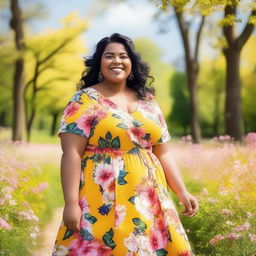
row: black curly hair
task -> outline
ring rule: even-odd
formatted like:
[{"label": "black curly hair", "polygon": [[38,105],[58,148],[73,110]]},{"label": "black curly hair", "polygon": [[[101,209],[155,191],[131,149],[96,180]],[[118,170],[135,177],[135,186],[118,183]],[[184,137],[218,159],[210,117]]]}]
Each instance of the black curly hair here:
[{"label": "black curly hair", "polygon": [[[86,70],[82,74],[82,76],[78,85],[78,89],[83,89],[90,86],[98,83],[98,77],[100,70],[101,61],[101,57],[105,49],[109,43],[121,43],[125,47],[132,64],[132,71],[134,76],[132,80],[127,79],[127,86],[137,92],[137,97],[140,99],[145,99],[148,92],[155,96],[155,89],[151,85],[155,79],[149,75],[150,68],[141,58],[140,54],[136,52],[133,42],[130,38],[125,36],[118,33],[114,33],[109,37],[105,37],[99,41],[97,45],[96,44],[96,49],[93,55],[89,58],[85,58],[85,62]],[[148,86],[146,84],[148,78],[152,79]]]}]

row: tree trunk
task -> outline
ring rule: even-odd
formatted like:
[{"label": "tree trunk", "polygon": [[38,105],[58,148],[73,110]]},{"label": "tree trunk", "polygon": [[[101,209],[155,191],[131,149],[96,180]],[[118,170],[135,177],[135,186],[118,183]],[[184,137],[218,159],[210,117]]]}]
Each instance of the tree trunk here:
[{"label": "tree trunk", "polygon": [[12,16],[10,22],[10,27],[14,30],[15,36],[15,45],[20,57],[16,60],[15,65],[15,69],[13,79],[13,113],[12,136],[12,140],[14,141],[18,140],[22,140],[22,134],[24,123],[24,104],[23,100],[24,82],[24,60],[22,54],[25,48],[24,42],[24,38],[22,26],[22,20],[21,13],[20,9],[18,5],[18,0],[11,0],[11,8]]},{"label": "tree trunk", "polygon": [[198,67],[197,63],[191,60],[186,64],[187,70],[187,81],[189,89],[190,112],[191,128],[191,133],[193,140],[194,143],[199,143],[201,138],[201,132],[199,122],[197,93],[197,87],[198,71]]},{"label": "tree trunk", "polygon": [[55,135],[57,124],[58,113],[53,113],[52,116],[52,120],[51,131],[50,135],[53,136]]},{"label": "tree trunk", "polygon": [[27,132],[27,141],[30,142],[31,136],[31,132],[32,126],[35,116],[36,112],[36,108],[32,108],[32,111],[30,116],[27,122],[26,128]]},{"label": "tree trunk", "polygon": [[225,121],[226,133],[238,141],[242,141],[243,136],[242,127],[242,122],[241,99],[241,85],[239,69],[240,67],[240,57],[241,49],[234,47],[230,47],[223,50],[226,62],[226,88],[225,111]]}]

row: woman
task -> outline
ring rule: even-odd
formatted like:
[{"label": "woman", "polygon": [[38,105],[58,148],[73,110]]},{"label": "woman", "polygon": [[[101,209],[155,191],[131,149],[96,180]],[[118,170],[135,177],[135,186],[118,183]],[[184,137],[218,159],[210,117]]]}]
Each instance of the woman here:
[{"label": "woman", "polygon": [[164,255],[177,256],[193,255],[187,238],[167,189],[169,185],[186,209],[182,213],[188,216],[194,216],[198,210],[198,202],[187,190],[172,159],[169,143],[170,137],[165,120],[159,107],[154,98],[154,88],[146,86],[149,69],[136,52],[132,40],[116,33],[108,37],[103,38],[97,45],[96,50],[92,57],[85,62],[87,69],[81,79],[82,84],[65,109],[59,132],[63,153],[61,163],[61,175],[65,204],[62,223],[57,236],[53,256],[75,255],[106,256]]}]

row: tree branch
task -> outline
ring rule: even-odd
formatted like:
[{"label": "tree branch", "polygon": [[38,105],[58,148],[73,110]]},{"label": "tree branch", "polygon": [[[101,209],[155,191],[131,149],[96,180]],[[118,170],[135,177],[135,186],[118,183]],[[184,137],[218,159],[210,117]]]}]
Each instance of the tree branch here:
[{"label": "tree branch", "polygon": [[196,41],[195,54],[194,56],[196,57],[194,57],[197,62],[198,60],[198,55],[200,42],[202,31],[202,29],[204,25],[205,20],[205,16],[202,16],[201,22],[199,28],[197,32]]},{"label": "tree branch", "polygon": [[175,13],[178,23],[181,32],[182,38],[182,39],[184,46],[185,53],[186,63],[190,63],[189,62],[191,58],[190,46],[189,42],[188,33],[188,29],[187,25],[184,20],[183,16],[183,12],[182,11],[178,11],[176,7],[174,7]]},{"label": "tree branch", "polygon": [[251,17],[256,15],[256,10],[252,10],[251,15],[249,17],[246,25],[240,36],[236,39],[236,43],[240,50],[246,42],[248,40],[252,33],[254,29],[254,25],[250,23],[249,22],[249,21]]},{"label": "tree branch", "polygon": [[[234,42],[234,25],[224,25],[223,28],[223,33],[226,39],[229,46],[231,46]],[[225,8],[224,14],[224,18],[225,18],[229,15],[235,15],[236,13],[236,7],[237,6],[233,7],[229,5],[228,4]]]}]

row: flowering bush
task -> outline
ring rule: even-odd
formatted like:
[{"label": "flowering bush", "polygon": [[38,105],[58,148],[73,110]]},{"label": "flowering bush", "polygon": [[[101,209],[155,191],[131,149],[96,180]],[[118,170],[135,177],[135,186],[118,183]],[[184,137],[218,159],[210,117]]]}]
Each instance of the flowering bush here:
[{"label": "flowering bush", "polygon": [[251,256],[256,253],[256,185],[256,133],[251,133],[246,136],[246,145],[235,144],[228,136],[223,136],[213,139],[211,144],[206,146],[202,145],[192,145],[189,140],[184,140],[178,145],[174,146],[173,152],[183,174],[189,191],[196,195],[199,200],[200,208],[199,212],[194,218],[181,217],[183,224],[188,231],[188,235],[197,255],[214,255]]},{"label": "flowering bush", "polygon": [[[0,143],[0,212],[0,235],[1,239],[0,246],[0,255],[6,255],[10,256],[19,255],[30,255],[30,250],[36,242],[37,237],[40,232],[40,228],[43,224],[40,220],[44,218],[44,214],[49,210],[49,200],[46,200],[50,192],[48,191],[51,181],[43,169],[38,167],[31,161],[29,152],[23,152],[24,150],[21,145],[8,143]],[[37,152],[38,156],[40,154],[38,150]],[[31,159],[36,162],[35,158]]]}]

